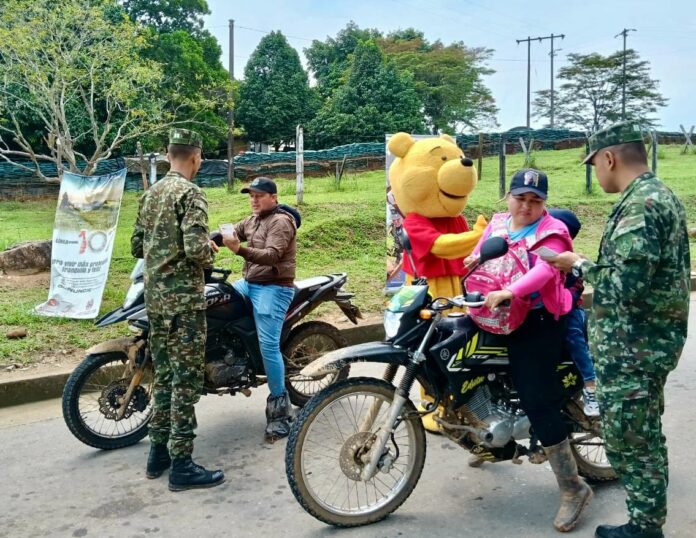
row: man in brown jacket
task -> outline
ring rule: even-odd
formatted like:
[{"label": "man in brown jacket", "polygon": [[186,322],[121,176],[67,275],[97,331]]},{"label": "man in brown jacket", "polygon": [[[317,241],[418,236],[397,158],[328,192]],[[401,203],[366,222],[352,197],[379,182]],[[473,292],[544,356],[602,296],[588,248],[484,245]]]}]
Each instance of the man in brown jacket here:
[{"label": "man in brown jacket", "polygon": [[234,226],[235,234],[223,235],[223,242],[231,250],[244,259],[243,279],[235,282],[234,287],[239,293],[248,297],[252,304],[259,342],[270,390],[266,410],[267,424],[265,432],[265,440],[270,443],[287,436],[289,432],[292,410],[285,384],[285,372],[283,359],[280,350],[280,340],[284,318],[294,295],[294,283],[296,263],[296,223],[294,215],[278,205],[276,184],[268,178],[259,177],[240,192],[248,193],[253,214]]}]

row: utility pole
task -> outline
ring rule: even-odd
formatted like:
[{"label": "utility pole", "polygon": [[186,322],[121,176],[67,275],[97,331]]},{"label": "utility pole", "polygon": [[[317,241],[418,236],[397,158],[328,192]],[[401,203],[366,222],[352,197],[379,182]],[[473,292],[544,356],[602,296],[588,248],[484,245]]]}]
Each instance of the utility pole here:
[{"label": "utility pole", "polygon": [[[228,158],[228,177],[227,179],[228,187],[233,187],[234,181],[234,106],[231,93],[230,97],[231,107],[229,113],[228,142],[227,154]],[[229,71],[230,81],[234,83],[234,20],[230,18],[229,23]]]},{"label": "utility pole", "polygon": [[527,115],[526,124],[527,128],[530,128],[530,117],[531,95],[531,41],[535,40],[541,42],[542,40],[549,39],[551,40],[551,49],[553,52],[553,39],[559,37],[562,39],[566,36],[562,35],[553,35],[548,36],[520,39],[516,40],[517,44],[523,42],[527,42],[527,65]]},{"label": "utility pole", "polygon": [[622,84],[622,121],[625,121],[626,118],[625,113],[626,97],[625,93],[626,87],[626,40],[628,32],[638,30],[630,28],[631,29],[624,28],[621,32],[616,35],[615,38],[621,35],[623,36],[623,61]]},{"label": "utility pole", "polygon": [[557,52],[563,49],[556,49],[554,52],[553,43],[553,37],[551,40],[550,63],[551,74],[550,81],[550,127],[554,128],[555,97],[554,92],[554,58]]}]

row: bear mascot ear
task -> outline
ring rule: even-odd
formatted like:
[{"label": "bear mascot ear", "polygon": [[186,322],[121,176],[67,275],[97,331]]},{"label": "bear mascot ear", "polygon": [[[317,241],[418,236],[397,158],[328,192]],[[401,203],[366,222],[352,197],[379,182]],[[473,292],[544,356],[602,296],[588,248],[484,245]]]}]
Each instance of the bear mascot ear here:
[{"label": "bear mascot ear", "polygon": [[455,138],[447,134],[441,134],[440,137],[441,138],[448,141],[452,143],[456,146],[457,144]]},{"label": "bear mascot ear", "polygon": [[408,152],[408,151],[415,142],[415,141],[408,133],[400,132],[391,137],[388,144],[388,149],[395,157],[403,158]]}]

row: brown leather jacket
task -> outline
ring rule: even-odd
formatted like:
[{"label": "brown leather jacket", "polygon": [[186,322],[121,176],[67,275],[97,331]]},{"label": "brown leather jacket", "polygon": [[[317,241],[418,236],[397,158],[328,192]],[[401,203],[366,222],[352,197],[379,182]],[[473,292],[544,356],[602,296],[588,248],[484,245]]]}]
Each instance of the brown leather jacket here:
[{"label": "brown leather jacket", "polygon": [[250,216],[235,225],[236,232],[241,241],[248,243],[241,247],[237,254],[245,259],[243,276],[248,282],[260,284],[274,284],[288,287],[292,287],[294,282],[296,269],[296,223],[294,217],[288,212],[277,206],[274,209],[264,214]]}]

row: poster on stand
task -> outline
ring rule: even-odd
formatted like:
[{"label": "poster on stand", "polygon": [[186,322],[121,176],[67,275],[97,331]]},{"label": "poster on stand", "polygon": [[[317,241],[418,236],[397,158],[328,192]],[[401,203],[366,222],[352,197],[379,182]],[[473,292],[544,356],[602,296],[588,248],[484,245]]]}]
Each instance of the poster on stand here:
[{"label": "poster on stand", "polygon": [[67,172],[63,174],[54,224],[52,243],[50,288],[47,301],[35,307],[35,312],[44,316],[80,319],[93,319],[97,317],[108,275],[126,176],[126,168],[116,172],[100,176],[85,176]]}]

